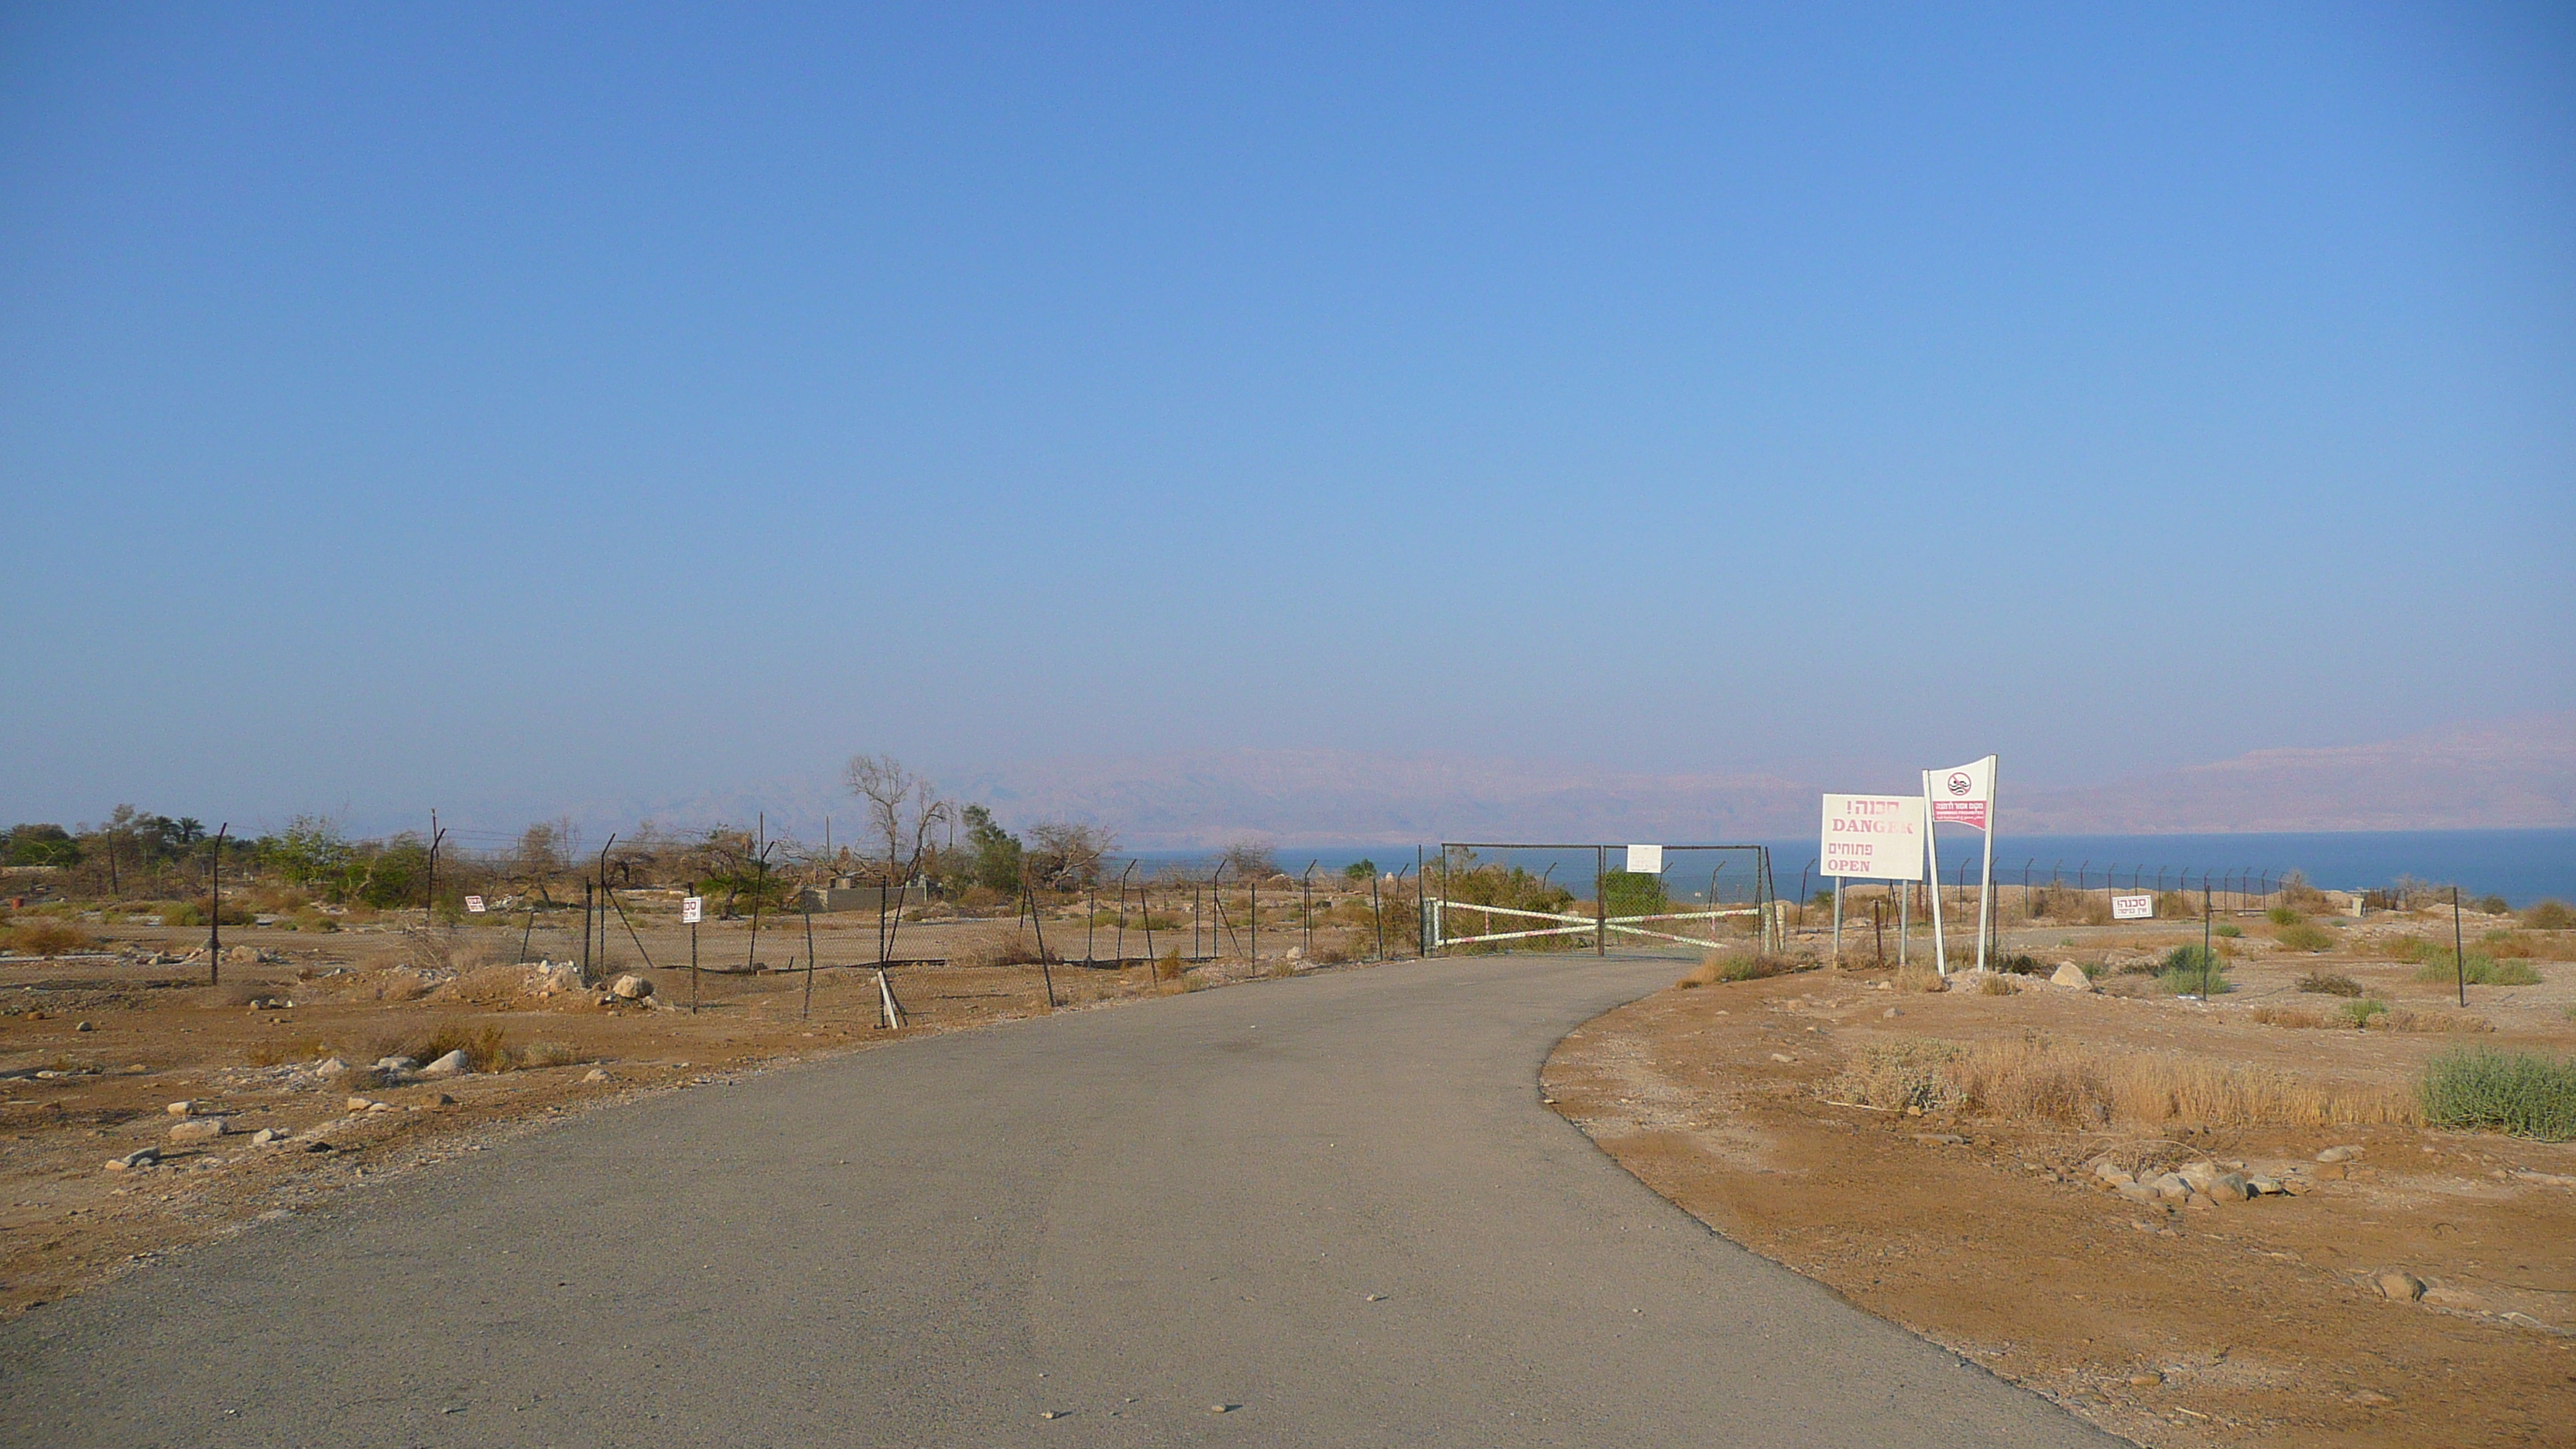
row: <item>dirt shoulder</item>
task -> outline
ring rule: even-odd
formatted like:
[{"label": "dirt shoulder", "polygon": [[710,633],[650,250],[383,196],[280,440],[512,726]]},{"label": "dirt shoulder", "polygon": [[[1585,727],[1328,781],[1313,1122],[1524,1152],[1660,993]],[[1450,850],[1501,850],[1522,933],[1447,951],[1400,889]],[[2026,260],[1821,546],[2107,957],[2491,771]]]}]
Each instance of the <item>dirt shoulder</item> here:
[{"label": "dirt shoulder", "polygon": [[[646,1002],[626,1002],[520,965],[517,930],[295,932],[227,929],[222,985],[207,987],[204,960],[179,960],[203,935],[124,926],[108,932],[116,957],[0,961],[0,1314],[13,1316],[252,1221],[637,1094],[720,1083],[767,1065],[877,1046],[914,1036],[1245,981],[1244,962],[1195,967],[1174,982],[1141,967],[905,965],[888,973],[907,1025],[885,1030],[873,970],[819,969],[804,971],[700,972],[692,1013],[688,933],[667,921],[623,938],[604,975],[636,974],[655,986]],[[901,951],[962,961],[993,957],[1017,933],[1007,922],[905,926]],[[444,1079],[373,1073],[376,1061],[464,1043],[490,1068]],[[823,963],[872,959],[874,921],[823,921],[815,954]],[[752,960],[747,922],[701,928],[700,960],[742,969]],[[803,936],[764,929],[757,955],[778,964],[803,960]],[[159,1162],[120,1171],[107,1162],[155,1149]],[[1265,961],[1272,973],[1305,965]]]},{"label": "dirt shoulder", "polygon": [[[1833,970],[1653,995],[1569,1033],[1544,1068],[1545,1094],[1625,1168],[1721,1233],[2137,1442],[2152,1445],[2570,1444],[2576,1429],[2576,1146],[2408,1126],[2076,1122],[1937,1108],[1924,1116],[1832,1104],[1834,1082],[1873,1046],[2020,1041],[2261,1070],[2361,1099],[2411,1084],[2428,1058],[2465,1040],[2506,1047],[2576,1047],[2576,967],[2549,963],[2542,986],[2471,989],[2473,1007],[2495,1030],[2474,1034],[2282,1027],[2256,1020],[2318,1004],[2294,982],[2320,963],[2304,958],[2236,962],[2237,992],[2211,1002],[2114,996],[2022,980],[2015,995],[1898,993],[1887,975]],[[2210,1159],[2290,1189],[2249,1201],[2133,1202],[2090,1170],[2105,1155],[2150,1170]],[[2397,962],[2327,962],[2403,1008],[2439,1012],[2437,993]],[[2333,1147],[2358,1148],[2346,1164],[2315,1161]]]}]

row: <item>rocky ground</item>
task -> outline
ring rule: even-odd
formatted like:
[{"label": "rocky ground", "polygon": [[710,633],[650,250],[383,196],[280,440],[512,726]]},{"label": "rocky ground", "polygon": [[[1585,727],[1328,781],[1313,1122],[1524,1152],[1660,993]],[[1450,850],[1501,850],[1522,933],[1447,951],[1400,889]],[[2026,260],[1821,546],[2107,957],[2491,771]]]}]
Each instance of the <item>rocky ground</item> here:
[{"label": "rocky ground", "polygon": [[[2406,964],[2371,957],[2374,946],[2431,922],[2345,930],[2339,956],[2285,952],[2249,935],[2231,969],[2238,989],[2207,1004],[2150,993],[2142,977],[2100,976],[2125,995],[2019,977],[1992,996],[1966,983],[1937,995],[1899,991],[1891,972],[1828,970],[1664,993],[1607,1014],[1564,1040],[1544,1072],[1545,1094],[1622,1164],[1717,1230],[2137,1442],[2154,1445],[2571,1444],[2576,1427],[2576,1146],[2409,1124],[2082,1122],[1936,1108],[1922,1115],[1837,1103],[1872,1046],[2012,1041],[2256,1069],[2334,1092],[2351,1107],[2406,1100],[2427,1058],[2463,1043],[2564,1051],[2576,1044],[2576,965],[2541,960],[2542,985],[2474,988],[2464,1014]],[[2277,1025],[2338,1004],[2295,985],[2318,969],[2350,976],[2420,1029],[2408,1031]],[[2183,937],[2136,931],[2050,933],[2042,962],[2147,959]]]}]

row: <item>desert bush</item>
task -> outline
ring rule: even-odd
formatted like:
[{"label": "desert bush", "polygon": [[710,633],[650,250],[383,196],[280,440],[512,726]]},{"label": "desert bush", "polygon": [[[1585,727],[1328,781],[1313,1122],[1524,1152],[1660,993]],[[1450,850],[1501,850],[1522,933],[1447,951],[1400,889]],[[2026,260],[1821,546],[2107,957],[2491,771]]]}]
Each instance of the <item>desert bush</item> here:
[{"label": "desert bush", "polygon": [[1893,978],[1893,985],[1899,992],[1924,993],[1939,993],[1947,990],[1947,981],[1932,967],[1909,964],[1898,969]]},{"label": "desert bush", "polygon": [[2257,1023],[2295,1029],[2313,1029],[2343,1024],[2339,1016],[2301,1008],[2277,1006],[2258,1006],[2250,1013]]},{"label": "desert bush", "polygon": [[2242,928],[2235,924],[2222,922],[2212,927],[2212,934],[2218,938],[2231,940],[2242,937]]},{"label": "desert bush", "polygon": [[2450,949],[2436,947],[2426,954],[2416,974],[2417,981],[2432,984],[2457,983],[2464,979],[2466,984],[2508,986],[2540,984],[2542,977],[2536,969],[2523,960],[2498,961],[2488,954],[2472,950],[2466,954],[2464,971],[2460,959]]},{"label": "desert bush", "polygon": [[90,949],[98,943],[91,934],[77,927],[56,921],[40,920],[0,930],[0,943],[21,954],[51,957]]},{"label": "desert bush", "polygon": [[2029,976],[2040,976],[2050,974],[2051,969],[2034,957],[2026,954],[2005,954],[1995,956],[1990,960],[1989,969],[1999,973]]},{"label": "desert bush", "polygon": [[2455,1011],[2421,1010],[2393,1007],[2384,1014],[2374,1019],[2378,1026],[2388,1030],[2409,1033],[2481,1033],[2494,1030],[2492,1023],[2484,1018]]},{"label": "desert bush", "polygon": [[2423,1115],[2428,1122],[2442,1126],[2495,1128],[2511,1134],[2547,1141],[2564,1141],[2576,1136],[2576,1058],[2466,1047],[2437,1057],[2427,1068],[2421,1087]]},{"label": "desert bush", "polygon": [[2553,898],[2539,901],[2522,913],[2523,925],[2536,930],[2564,930],[2576,928],[2576,911],[2566,903]]},{"label": "desert bush", "polygon": [[2155,974],[2158,988],[2170,995],[2224,994],[2235,989],[2225,974],[2225,963],[2216,959],[2201,946],[2185,945],[2174,948],[2163,958]]},{"label": "desert bush", "polygon": [[1332,945],[1319,945],[1314,952],[1312,958],[1314,962],[1320,965],[1335,965],[1346,964],[1355,959],[1351,951],[1340,946]]},{"label": "desert bush", "polygon": [[2108,1050],[2035,1035],[2015,1040],[1963,1044],[1924,1039],[1868,1046],[1821,1089],[1828,1099],[1894,1110],[1954,1108],[1963,1112],[2091,1127],[2117,1122],[2225,1127],[2268,1125],[2316,1127],[2414,1121],[2419,1107],[2406,1092],[2366,1086],[2340,1087],[2308,1083],[2273,1069],[2139,1051]]},{"label": "desert bush", "polygon": [[327,1047],[316,1038],[271,1039],[254,1044],[245,1056],[249,1064],[258,1067],[271,1067],[297,1062],[307,1062],[327,1054]]},{"label": "desert bush", "polygon": [[1037,947],[1026,934],[1018,934],[1000,941],[985,943],[967,950],[959,964],[974,967],[996,967],[1039,964],[1043,961],[1050,964],[1060,962],[1062,958],[1053,947],[1048,947],[1042,956]]},{"label": "desert bush", "polygon": [[400,1039],[397,1046],[377,1053],[379,1057],[387,1055],[406,1056],[425,1064],[456,1050],[466,1052],[470,1068],[478,1073],[505,1070],[515,1063],[507,1048],[504,1030],[496,1025],[473,1026],[455,1021],[440,1021],[424,1033]]},{"label": "desert bush", "polygon": [[2473,908],[2485,914],[2496,915],[2508,914],[2510,910],[2509,902],[2500,895],[2490,894],[2481,897],[2470,903]]},{"label": "desert bush", "polygon": [[1177,982],[1183,978],[1187,969],[1175,947],[1154,963],[1154,977],[1159,982]]},{"label": "desert bush", "polygon": [[2202,898],[2186,891],[2170,891],[2159,894],[2156,909],[2157,916],[2164,919],[2185,920],[2199,917],[2202,913]]},{"label": "desert bush", "polygon": [[2305,921],[2299,921],[2281,928],[2277,936],[2279,943],[2287,949],[2313,953],[2333,950],[2339,943],[2337,937],[2325,928]]},{"label": "desert bush", "polygon": [[1982,994],[1993,996],[2006,996],[2018,994],[2020,989],[2009,976],[2000,974],[1989,974],[1981,981],[1979,989]]},{"label": "desert bush", "polygon": [[2342,1003],[2338,1011],[2354,1028],[2362,1028],[2367,1026],[2372,1017],[2385,1014],[2389,1009],[2386,1002],[2375,998],[2359,998]]},{"label": "desert bush", "polygon": [[1699,966],[1677,983],[1685,989],[1708,985],[1766,979],[1805,969],[1809,963],[1763,954],[1734,954],[1712,951],[1705,954]]},{"label": "desert bush", "polygon": [[2292,926],[2303,922],[2304,918],[2300,912],[2285,905],[2271,907],[2266,913],[2267,917],[2274,925],[2284,927]]},{"label": "desert bush", "polygon": [[2320,994],[2349,998],[2362,996],[2363,987],[2348,976],[2312,971],[2297,981],[2297,989],[2303,993]]}]

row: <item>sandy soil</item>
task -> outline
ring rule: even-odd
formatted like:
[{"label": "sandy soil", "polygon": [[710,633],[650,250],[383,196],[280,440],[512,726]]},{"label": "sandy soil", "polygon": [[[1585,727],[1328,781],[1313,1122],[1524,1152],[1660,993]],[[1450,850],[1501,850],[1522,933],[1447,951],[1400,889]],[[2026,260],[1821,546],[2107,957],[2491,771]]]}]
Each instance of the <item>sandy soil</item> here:
[{"label": "sandy soil", "polygon": [[[1090,1007],[1246,979],[1244,962],[1193,967],[1182,982],[1156,982],[1145,967],[906,965],[889,973],[908,1025],[885,1031],[873,970],[828,968],[875,957],[874,919],[817,917],[817,972],[791,971],[699,975],[700,1011],[690,1012],[689,935],[661,912],[616,935],[605,973],[637,973],[657,986],[651,1003],[630,1005],[581,989],[531,996],[521,953],[516,920],[435,934],[387,926],[322,935],[227,927],[225,946],[260,958],[228,963],[211,989],[204,961],[176,959],[203,944],[203,931],[120,925],[98,930],[123,956],[0,961],[0,1314],[15,1315],[245,1223],[394,1172],[642,1092],[717,1085],[771,1062],[871,1047],[909,1036],[1044,1013],[1049,973],[1059,1009]],[[377,1084],[313,1070],[330,1056],[364,1068],[442,1031],[496,1031],[513,1055],[560,1061],[443,1080]],[[898,955],[970,960],[1018,932],[1003,922],[905,925]],[[701,927],[700,961],[744,968],[753,956],[746,922]],[[773,968],[804,964],[803,928],[763,928],[757,955]],[[540,924],[529,949],[558,961],[579,957],[578,933]],[[231,1130],[204,1141],[173,1141],[174,1126],[220,1116]],[[159,1166],[118,1172],[104,1163],[146,1146],[164,1152]],[[1050,921],[1050,949],[1082,951],[1080,922]],[[1294,944],[1294,935],[1265,921],[1264,955]],[[273,1146],[250,1145],[262,1127],[289,1134]],[[1105,959],[1115,938],[1105,930],[1094,938]]]},{"label": "sandy soil", "polygon": [[[2249,941],[2235,993],[2215,1000],[2127,999],[2028,982],[2018,995],[1897,993],[1885,973],[1831,970],[1657,995],[1605,1015],[1564,1039],[1544,1070],[1545,1093],[1623,1166],[1720,1232],[2137,1442],[2152,1445],[2576,1444],[2576,1146],[2412,1127],[2075,1130],[2041,1123],[1864,1110],[1820,1101],[1823,1087],[1863,1045],[1912,1035],[1966,1042],[2038,1032],[2066,1040],[2276,1065],[2314,1082],[2411,1084],[2427,1057],[2467,1039],[2504,1047],[2576,1045],[2576,965],[2544,962],[2541,987],[2471,988],[2472,1008],[2497,1030],[2473,1036],[2263,1026],[2254,1009],[2334,1004],[2294,990],[2295,978],[2321,964],[2428,1013],[2443,994],[2395,963],[2280,955]],[[2106,1151],[2166,1164],[2208,1157],[2279,1177],[2298,1191],[2244,1202],[2145,1207],[2112,1194],[2085,1167]],[[2105,934],[2054,958],[2147,953],[2165,939]],[[2395,1269],[2431,1285],[2420,1301],[2390,1300],[2373,1283]],[[2348,1168],[2313,1160],[2336,1144],[2362,1149]]]}]

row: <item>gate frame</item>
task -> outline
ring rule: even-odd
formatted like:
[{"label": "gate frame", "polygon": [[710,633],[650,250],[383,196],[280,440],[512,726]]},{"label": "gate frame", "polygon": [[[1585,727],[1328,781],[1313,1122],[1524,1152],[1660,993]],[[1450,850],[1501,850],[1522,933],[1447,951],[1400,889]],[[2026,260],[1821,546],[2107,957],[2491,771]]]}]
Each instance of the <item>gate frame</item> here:
[{"label": "gate frame", "polygon": [[[1607,935],[1614,930],[1695,945],[1700,942],[1640,929],[1641,922],[1666,919],[1714,919],[1751,914],[1757,917],[1762,951],[1785,949],[1768,846],[1754,843],[1716,843],[1661,846],[1664,851],[1750,851],[1755,861],[1754,902],[1746,909],[1672,913],[1613,918],[1606,915],[1606,880],[1610,850],[1626,850],[1626,844],[1444,841],[1439,845],[1440,895],[1423,901],[1417,928],[1422,955],[1437,955],[1450,945],[1592,931],[1597,957],[1606,957]],[[1492,914],[1516,915],[1575,923],[1564,928],[1480,935],[1452,940],[1444,935],[1444,915],[1452,903],[1448,894],[1449,861],[1452,849],[1568,852],[1593,851],[1596,861],[1593,920],[1587,928],[1578,917],[1467,903],[1459,908],[1488,912]]]}]

